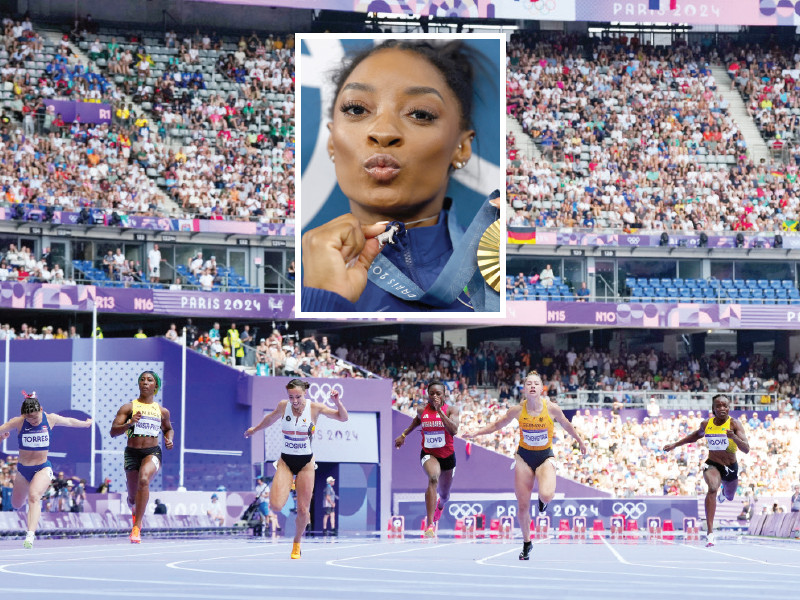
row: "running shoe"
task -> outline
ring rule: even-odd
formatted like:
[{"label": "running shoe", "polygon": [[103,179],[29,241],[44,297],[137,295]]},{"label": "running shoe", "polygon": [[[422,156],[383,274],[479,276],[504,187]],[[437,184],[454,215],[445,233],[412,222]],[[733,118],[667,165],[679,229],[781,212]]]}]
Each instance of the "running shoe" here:
[{"label": "running shoe", "polygon": [[31,531],[28,531],[23,546],[24,549],[32,549],[35,537],[35,533]]},{"label": "running shoe", "polygon": [[300,543],[293,543],[292,547],[291,558],[292,559],[300,559],[301,557],[301,550]]},{"label": "running shoe", "polygon": [[519,555],[519,560],[529,560],[532,548],[532,542],[528,541],[523,543],[523,547],[522,551]]},{"label": "running shoe", "polygon": [[433,519],[434,524],[439,521],[444,507],[444,504],[440,498],[437,498],[437,504],[434,512]]},{"label": "running shoe", "polygon": [[720,503],[724,503],[726,499],[722,490],[721,489],[717,497],[717,503],[722,504]]},{"label": "running shoe", "polygon": [[141,543],[141,537],[140,528],[136,526],[133,526],[132,531],[130,535],[130,542],[133,543],[137,544]]},{"label": "running shoe", "polygon": [[540,499],[538,502],[539,513],[545,513],[548,505],[547,503],[543,503]]},{"label": "running shoe", "polygon": [[711,547],[716,545],[716,537],[714,533],[713,532],[707,534],[707,540],[706,547]]},{"label": "running shoe", "polygon": [[426,537],[431,538],[435,537],[436,534],[435,529],[435,525],[432,524],[425,530],[424,535]]}]

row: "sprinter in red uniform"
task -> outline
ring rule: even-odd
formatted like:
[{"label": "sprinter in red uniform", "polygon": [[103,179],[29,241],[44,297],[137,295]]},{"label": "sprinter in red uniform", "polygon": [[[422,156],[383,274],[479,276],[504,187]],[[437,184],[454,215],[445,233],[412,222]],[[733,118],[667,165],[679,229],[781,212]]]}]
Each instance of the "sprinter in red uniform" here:
[{"label": "sprinter in red uniform", "polygon": [[442,382],[433,380],[428,387],[428,404],[418,409],[417,415],[403,433],[395,441],[395,445],[398,450],[403,444],[407,435],[420,425],[422,430],[421,464],[428,478],[428,486],[425,493],[427,516],[426,537],[435,537],[435,524],[439,519],[450,494],[456,463],[453,441],[453,437],[458,431],[460,414],[457,408],[445,404],[447,390]]}]

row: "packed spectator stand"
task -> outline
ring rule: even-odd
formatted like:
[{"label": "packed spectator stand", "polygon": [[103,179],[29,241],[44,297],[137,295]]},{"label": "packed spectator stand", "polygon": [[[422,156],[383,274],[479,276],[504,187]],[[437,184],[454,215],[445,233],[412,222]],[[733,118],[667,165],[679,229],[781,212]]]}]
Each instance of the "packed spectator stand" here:
[{"label": "packed spectator stand", "polygon": [[[241,44],[229,38],[199,34],[180,37],[171,31],[164,40],[125,30],[87,29],[85,24],[56,44],[53,32],[36,33],[31,23],[6,19],[0,63],[3,75],[3,106],[6,116],[14,116],[23,126],[7,123],[0,142],[4,167],[5,201],[10,204],[28,204],[78,212],[83,208],[98,208],[121,215],[149,215],[283,222],[294,218],[294,120],[293,39],[252,36]],[[56,99],[109,103],[114,116],[111,124],[67,123],[43,101]],[[7,158],[21,156],[23,165]]]},{"label": "packed spectator stand", "polygon": [[[589,38],[519,34],[509,45],[508,111],[541,149],[542,156],[527,155],[510,144],[507,189],[510,204],[509,224],[539,227],[670,231],[675,232],[780,231],[786,222],[798,220],[797,161],[755,164],[748,156],[746,143],[728,109],[727,101],[716,92],[717,85],[730,85],[715,80],[708,65],[722,62],[735,49],[717,49],[679,43],[665,49],[641,45],[636,38]],[[769,54],[757,48],[746,50],[758,64],[771,64]]]},{"label": "packed spectator stand", "polygon": [[[502,416],[508,406],[519,400],[528,363],[542,372],[548,398],[560,404],[570,393],[582,388],[597,390],[602,410],[595,408],[578,410],[572,422],[590,449],[582,457],[572,439],[558,428],[554,443],[559,475],[599,488],[620,497],[668,494],[677,495],[705,495],[701,463],[706,449],[702,442],[686,446],[673,453],[661,452],[661,447],[695,430],[708,414],[709,399],[694,401],[695,409],[667,410],[654,401],[647,403],[648,416],[642,419],[624,415],[633,404],[625,391],[646,390],[647,396],[660,390],[702,390],[734,394],[750,389],[755,403],[770,389],[778,391],[777,416],[759,411],[740,414],[753,450],[740,458],[740,496],[785,495],[800,478],[800,471],[793,457],[800,448],[800,356],[790,365],[776,358],[771,364],[760,356],[734,357],[721,351],[700,359],[675,360],[654,350],[622,356],[590,349],[578,354],[573,351],[545,355],[538,361],[531,361],[530,353],[521,348],[515,355],[489,344],[473,352],[443,348],[408,363],[390,358],[396,355],[389,349],[373,349],[366,354],[386,358],[370,360],[373,370],[386,362],[392,365],[379,372],[394,376],[394,407],[411,416],[427,401],[424,390],[426,381],[442,377],[451,388],[449,401],[461,410],[460,434],[473,432]],[[471,442],[513,457],[519,435],[515,422],[493,435],[475,439]],[[483,364],[490,362],[504,365],[491,378],[500,384],[479,387],[471,383],[480,377],[457,377],[451,364]],[[453,359],[438,360],[452,351]]]}]

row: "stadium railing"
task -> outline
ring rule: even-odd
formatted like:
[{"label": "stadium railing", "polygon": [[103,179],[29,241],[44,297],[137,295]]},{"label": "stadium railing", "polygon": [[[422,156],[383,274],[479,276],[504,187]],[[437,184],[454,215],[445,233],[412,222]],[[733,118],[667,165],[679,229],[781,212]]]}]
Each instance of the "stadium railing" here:
[{"label": "stadium railing", "polygon": [[563,409],[598,408],[604,407],[609,408],[615,401],[623,404],[625,408],[647,408],[651,398],[655,398],[661,411],[662,418],[667,411],[683,410],[709,410],[714,397],[721,393],[730,398],[731,409],[763,411],[777,410],[777,394],[764,390],[745,392],[685,392],[642,390],[580,390],[573,392],[558,393],[557,403]]}]

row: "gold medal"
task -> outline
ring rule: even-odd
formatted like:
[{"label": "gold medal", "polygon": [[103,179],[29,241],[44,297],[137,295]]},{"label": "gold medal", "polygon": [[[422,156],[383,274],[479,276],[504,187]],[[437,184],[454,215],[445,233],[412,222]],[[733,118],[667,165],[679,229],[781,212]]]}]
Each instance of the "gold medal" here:
[{"label": "gold medal", "polygon": [[479,270],[486,281],[495,291],[500,292],[501,275],[500,260],[501,227],[499,219],[489,226],[483,234],[480,240],[477,251],[477,261]]}]

